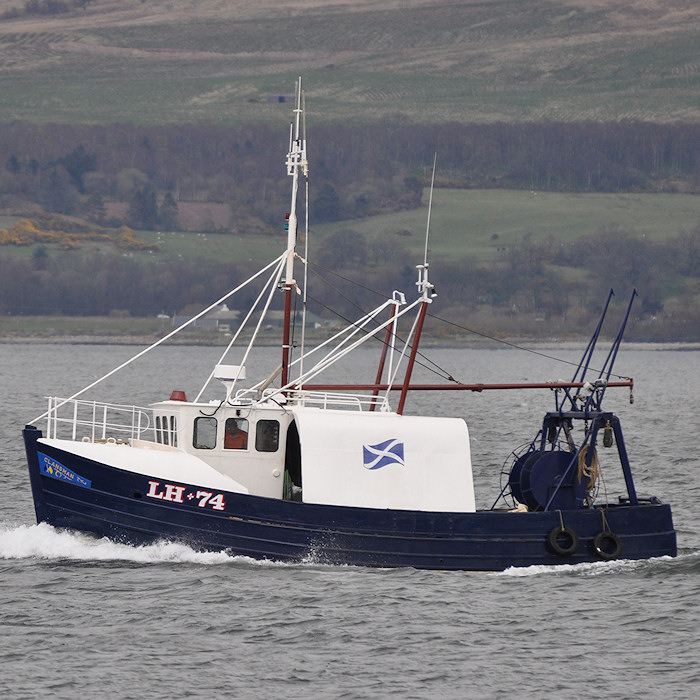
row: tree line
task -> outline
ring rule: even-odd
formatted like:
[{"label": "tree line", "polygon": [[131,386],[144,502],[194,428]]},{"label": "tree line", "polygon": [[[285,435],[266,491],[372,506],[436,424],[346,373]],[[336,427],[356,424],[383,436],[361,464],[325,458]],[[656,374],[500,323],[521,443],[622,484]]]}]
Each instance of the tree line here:
[{"label": "tree line", "polygon": [[[566,333],[592,327],[608,288],[613,286],[622,300],[636,287],[640,293],[628,337],[640,340],[700,341],[700,226],[659,244],[639,237],[612,225],[587,238],[569,244],[553,241],[534,242],[528,235],[502,253],[501,258],[488,263],[471,260],[436,260],[431,266],[439,295],[431,310],[467,325],[502,333],[532,332],[533,320],[544,323],[534,327],[542,333]],[[246,278],[252,272],[243,263],[195,264],[125,256],[119,253],[83,249],[50,251],[38,245],[29,260],[0,254],[0,313],[15,315],[108,315],[117,311],[125,315],[148,316],[165,312],[171,315],[194,303],[204,306]],[[414,287],[416,272],[412,256],[399,245],[384,246],[381,239],[368,243],[362,235],[348,228],[324,239],[313,252],[309,290],[309,310],[323,317],[354,319],[399,288],[408,291]],[[251,289],[236,298],[233,308],[247,309],[257,292]],[[682,292],[669,299],[665,292],[683,278]],[[574,279],[566,276],[566,269],[577,269]],[[358,287],[349,281],[353,279],[363,281]]]},{"label": "tree line", "polygon": [[[416,125],[397,115],[372,125],[316,126],[309,140],[309,156],[316,192],[311,214],[315,221],[345,220],[419,205],[435,154],[440,154],[436,186],[522,189],[577,192],[670,191],[697,192],[700,188],[700,124],[605,123],[483,124]],[[81,216],[98,224],[116,227],[126,225],[139,229],[178,228],[178,208],[189,202],[215,202],[229,205],[233,222],[252,217],[272,227],[289,197],[282,156],[287,147],[285,131],[262,124],[233,127],[194,125],[167,126],[101,125],[35,125],[14,121],[0,129],[0,207],[10,213],[36,204],[47,211]],[[109,201],[126,204],[125,213],[109,217],[105,206]]]},{"label": "tree line", "polygon": [[[468,257],[460,260],[436,260],[431,263],[432,279],[437,285],[438,296],[433,307],[436,313],[467,325],[505,334],[537,332],[541,335],[575,333],[593,327],[608,289],[615,289],[619,312],[634,289],[639,292],[627,338],[648,341],[700,341],[700,225],[658,244],[615,225],[606,226],[590,236],[568,243],[554,238],[536,242],[529,234],[502,251],[496,261],[480,262]],[[349,300],[353,294],[348,278],[363,279],[363,286],[354,298],[361,298],[364,306],[370,306],[378,297],[368,289],[380,290],[386,295],[393,289],[409,290],[415,281],[415,269],[411,256],[393,241],[391,249],[383,247],[381,238],[370,243],[357,231],[346,229],[326,238],[312,257],[326,269],[319,276],[326,279],[336,271],[339,275],[322,295],[323,307],[339,308],[346,317],[352,317],[355,307]]]},{"label": "tree line", "polygon": [[[141,260],[118,253],[84,249],[49,252],[45,246],[37,246],[29,260],[0,254],[0,313],[10,315],[106,316],[115,313],[136,316],[154,316],[162,312],[172,315],[192,303],[208,304],[248,276],[248,270],[237,264],[210,264],[198,266],[189,263],[160,260]],[[245,306],[254,300],[244,294],[239,301]]]},{"label": "tree line", "polygon": [[[323,241],[311,259],[319,261],[317,284],[330,284],[325,291],[312,293],[311,310],[330,317],[330,306],[350,318],[356,315],[344,277],[359,276],[383,294],[413,288],[415,272],[410,256],[397,245],[397,236],[368,242],[352,229],[352,218],[418,206],[430,177],[434,153],[439,153],[437,186],[596,192],[700,190],[700,125],[639,123],[416,125],[397,115],[372,125],[315,127],[308,141],[313,183],[311,222],[347,220],[347,229]],[[92,223],[115,230],[123,250],[142,246],[128,228],[178,230],[180,209],[190,202],[216,202],[230,206],[233,228],[251,220],[276,232],[280,213],[288,206],[289,188],[283,165],[288,143],[283,130],[259,124],[235,127],[189,125],[154,127],[127,125],[92,126],[38,125],[14,122],[0,129],[0,208],[10,215],[39,210],[72,215],[75,227],[93,231]],[[587,324],[611,281],[640,289],[637,331],[647,339],[700,340],[700,227],[659,245],[610,226],[591,238],[565,245],[555,240],[538,243],[526,237],[488,265],[469,260],[435,262],[440,298],[437,307],[449,309],[464,320],[510,332],[519,317],[545,321],[553,328]],[[139,316],[180,311],[187,303],[207,303],[250,273],[244,265],[208,265],[201,269],[191,263],[131,258],[120,253],[81,249],[61,251],[38,242],[30,260],[0,254],[0,314],[105,315],[117,311]],[[370,307],[377,299],[367,290],[360,290],[360,304]],[[10,229],[4,242],[22,244],[21,232]],[[108,214],[108,203],[122,203],[121,215]],[[565,275],[573,267],[587,274]],[[337,273],[343,277],[331,282],[326,275]]]}]

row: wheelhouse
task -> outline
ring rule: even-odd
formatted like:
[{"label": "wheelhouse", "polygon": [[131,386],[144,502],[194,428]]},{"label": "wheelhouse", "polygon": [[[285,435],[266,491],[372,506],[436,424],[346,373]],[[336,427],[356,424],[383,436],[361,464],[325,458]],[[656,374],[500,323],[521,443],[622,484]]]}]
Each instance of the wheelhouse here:
[{"label": "wheelhouse", "polygon": [[282,498],[284,491],[285,457],[285,446],[292,417],[290,412],[274,403],[255,406],[249,403],[239,405],[219,402],[193,403],[169,400],[152,405],[154,423],[155,443],[164,447],[178,448],[191,454],[244,486],[252,493],[263,496]]}]

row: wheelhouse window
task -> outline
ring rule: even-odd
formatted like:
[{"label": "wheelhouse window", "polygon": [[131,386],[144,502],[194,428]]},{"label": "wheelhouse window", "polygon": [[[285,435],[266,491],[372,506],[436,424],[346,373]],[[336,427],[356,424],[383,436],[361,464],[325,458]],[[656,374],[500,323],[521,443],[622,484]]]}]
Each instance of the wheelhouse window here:
[{"label": "wheelhouse window", "polygon": [[175,416],[170,416],[171,440],[171,445],[176,448],[178,444],[177,435],[177,422]]},{"label": "wheelhouse window", "polygon": [[194,422],[193,441],[193,446],[197,449],[214,449],[216,446],[217,426],[217,422],[216,418],[210,417],[197,417]]},{"label": "wheelhouse window", "polygon": [[167,416],[162,416],[162,430],[163,444],[169,445],[169,422]]},{"label": "wheelhouse window", "polygon": [[227,418],[225,425],[224,449],[234,449],[243,450],[247,449],[248,443],[248,439],[249,425],[248,420],[241,418]]},{"label": "wheelhouse window", "polygon": [[255,447],[258,452],[276,452],[279,445],[279,439],[280,425],[277,420],[259,420],[256,425],[256,432]]},{"label": "wheelhouse window", "polygon": [[167,445],[177,446],[177,424],[175,416],[159,416],[161,415],[155,417],[155,430],[156,442]]}]

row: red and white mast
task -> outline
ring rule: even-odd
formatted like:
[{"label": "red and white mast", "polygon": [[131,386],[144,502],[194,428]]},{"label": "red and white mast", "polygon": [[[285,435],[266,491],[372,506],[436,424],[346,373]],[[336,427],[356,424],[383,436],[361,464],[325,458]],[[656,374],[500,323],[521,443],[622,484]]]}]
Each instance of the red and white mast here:
[{"label": "red and white mast", "polygon": [[304,109],[304,96],[301,89],[301,76],[296,83],[294,118],[293,122],[290,126],[290,144],[286,162],[288,175],[292,176],[292,189],[290,211],[287,216],[288,222],[287,227],[288,231],[285,274],[283,285],[285,295],[284,310],[284,330],[283,337],[281,382],[283,387],[288,383],[289,361],[291,346],[291,312],[293,291],[297,286],[294,277],[294,261],[298,227],[297,206],[299,177],[308,178],[308,163],[306,155],[306,147]]}]

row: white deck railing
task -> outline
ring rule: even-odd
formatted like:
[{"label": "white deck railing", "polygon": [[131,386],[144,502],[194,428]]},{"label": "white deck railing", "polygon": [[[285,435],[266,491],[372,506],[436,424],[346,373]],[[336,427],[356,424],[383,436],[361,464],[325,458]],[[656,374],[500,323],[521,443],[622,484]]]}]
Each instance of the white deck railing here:
[{"label": "white deck railing", "polygon": [[384,401],[384,396],[379,396],[375,397],[370,395],[352,394],[327,392],[323,391],[297,391],[292,393],[293,400],[299,404],[306,405],[317,406],[321,408],[336,408],[355,409],[361,411],[370,410],[373,405],[375,410],[380,409]]},{"label": "white deck railing", "polygon": [[50,438],[97,441],[106,440],[125,440],[129,438],[143,438],[148,433],[153,431],[151,420],[152,411],[147,408],[124,405],[103,403],[78,399],[64,399],[56,397],[48,397],[47,427],[46,436]]},{"label": "white deck railing", "polygon": [[384,396],[374,396],[366,394],[355,394],[342,392],[291,390],[286,397],[281,397],[278,389],[267,389],[260,394],[252,389],[243,389],[238,391],[232,400],[232,405],[240,404],[242,405],[265,401],[269,399],[276,403],[283,399],[282,405],[295,405],[316,406],[322,408],[339,408],[363,411],[372,410],[386,410],[386,401]]}]

